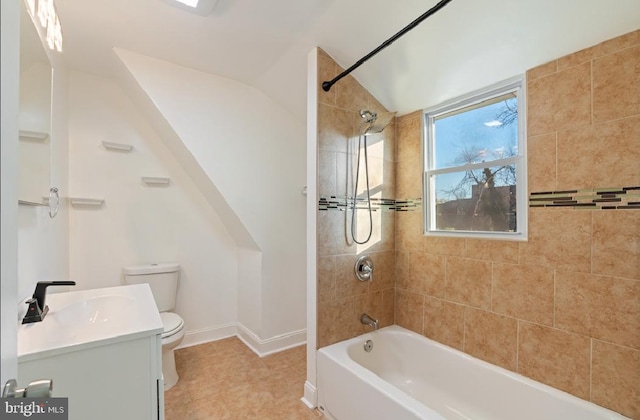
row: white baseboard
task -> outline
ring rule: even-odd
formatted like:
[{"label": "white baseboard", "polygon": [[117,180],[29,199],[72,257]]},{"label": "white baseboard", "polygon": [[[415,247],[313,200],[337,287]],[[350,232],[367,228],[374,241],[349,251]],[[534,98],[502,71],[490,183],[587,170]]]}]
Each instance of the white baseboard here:
[{"label": "white baseboard", "polygon": [[304,387],[304,396],[301,400],[308,408],[313,409],[317,407],[317,391],[316,387],[312,385],[309,381],[306,381]]},{"label": "white baseboard", "polygon": [[205,343],[219,340],[237,335],[237,324],[236,322],[214,327],[195,330],[186,332],[183,341],[176,349],[179,349]]},{"label": "white baseboard", "polygon": [[257,335],[240,323],[237,323],[237,336],[242,341],[260,357],[262,357],[304,344],[306,343],[306,330],[295,331],[266,339],[260,339]]},{"label": "white baseboard", "polygon": [[262,357],[294,347],[305,344],[306,340],[306,330],[296,331],[266,339],[261,339],[254,333],[240,323],[229,323],[219,326],[190,331],[186,332],[183,341],[176,349],[180,349],[226,338],[236,336],[260,357]]}]

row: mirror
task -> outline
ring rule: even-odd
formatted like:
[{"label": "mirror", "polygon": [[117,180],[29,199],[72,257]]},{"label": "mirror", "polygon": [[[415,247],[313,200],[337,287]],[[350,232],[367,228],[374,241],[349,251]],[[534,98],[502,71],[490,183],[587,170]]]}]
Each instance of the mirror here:
[{"label": "mirror", "polygon": [[20,73],[19,140],[18,150],[19,154],[18,193],[19,202],[23,204],[40,205],[48,203],[50,181],[51,127],[52,69],[47,53],[24,3],[21,0],[20,45]]}]

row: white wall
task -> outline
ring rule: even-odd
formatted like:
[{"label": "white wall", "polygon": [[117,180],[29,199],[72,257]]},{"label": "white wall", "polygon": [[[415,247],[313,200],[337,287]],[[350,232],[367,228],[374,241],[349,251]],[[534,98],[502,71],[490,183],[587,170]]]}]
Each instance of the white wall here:
[{"label": "white wall", "polygon": [[51,121],[51,106],[52,72],[49,63],[34,62],[26,69],[21,68],[20,81],[20,97],[19,128],[26,130],[50,133]]},{"label": "white wall", "polygon": [[[118,49],[116,53],[127,69],[157,108],[242,223],[262,253],[259,286],[255,286],[255,278],[239,285],[240,294],[239,321],[261,339],[273,337],[305,329],[305,198],[301,193],[305,181],[305,128],[292,116],[258,90],[238,82]],[[253,255],[250,259],[239,261],[240,265],[255,263],[260,259]],[[243,278],[255,271],[242,268]],[[256,304],[261,312],[256,318]]]},{"label": "white wall", "polygon": [[[18,183],[19,199],[36,203],[42,203],[43,196],[48,196],[50,184],[51,138],[51,109],[52,71],[49,63],[34,62],[27,68],[23,68],[21,63],[20,85],[19,129],[23,130],[46,133],[47,137],[43,141],[20,137],[18,146],[19,158],[19,170]],[[40,42],[36,38],[34,42]]]},{"label": "white wall", "polygon": [[238,249],[238,254],[240,263],[238,269],[238,308],[239,306],[238,321],[251,331],[259,331],[262,324],[262,291],[261,280],[262,252],[242,247]]},{"label": "white wall", "polygon": [[[197,187],[120,87],[112,80],[78,72],[71,72],[69,85],[70,97],[69,127],[70,141],[70,196],[75,197],[104,198],[105,202],[101,208],[71,207],[71,279],[78,283],[77,288],[84,289],[121,285],[121,270],[123,266],[158,262],[179,262],[182,266],[176,310],[185,320],[187,335],[204,334],[204,338],[215,338],[215,329],[225,328],[237,320],[237,278],[238,266],[236,246],[219,217],[208,204]],[[165,187],[151,187],[142,183],[141,176],[170,176],[170,184]],[[108,151],[101,144],[102,140],[133,145],[133,150],[128,153]]]}]

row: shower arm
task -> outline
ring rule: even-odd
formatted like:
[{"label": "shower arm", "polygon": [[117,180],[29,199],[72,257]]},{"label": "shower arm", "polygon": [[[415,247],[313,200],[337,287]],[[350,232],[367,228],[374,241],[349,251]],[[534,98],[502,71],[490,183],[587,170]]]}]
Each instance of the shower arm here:
[{"label": "shower arm", "polygon": [[322,84],[322,89],[326,92],[328,92],[334,84],[349,74],[383,49],[390,45],[396,40],[417,26],[423,21],[447,5],[452,0],[442,0],[434,6],[416,19],[404,28],[388,39],[368,54],[359,60],[353,65],[341,73],[330,81],[324,81]]}]

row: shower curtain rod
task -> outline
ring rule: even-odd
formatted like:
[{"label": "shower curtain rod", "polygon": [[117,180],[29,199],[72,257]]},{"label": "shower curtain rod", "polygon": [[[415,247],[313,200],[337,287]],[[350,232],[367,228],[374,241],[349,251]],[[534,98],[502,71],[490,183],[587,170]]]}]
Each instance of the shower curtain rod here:
[{"label": "shower curtain rod", "polygon": [[324,91],[328,92],[334,84],[357,68],[369,59],[388,46],[396,40],[414,28],[430,16],[434,14],[448,4],[452,0],[441,0],[441,1],[394,35],[368,54],[359,60],[353,65],[330,81],[325,81],[321,84]]}]

